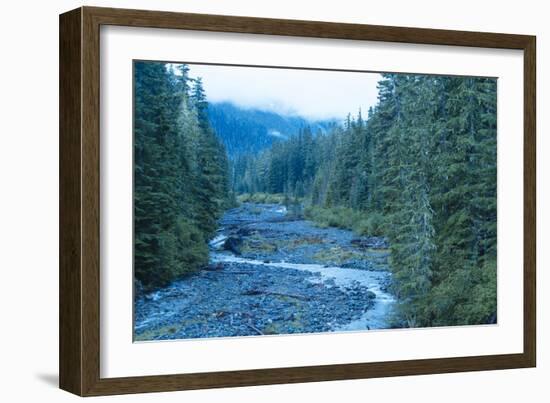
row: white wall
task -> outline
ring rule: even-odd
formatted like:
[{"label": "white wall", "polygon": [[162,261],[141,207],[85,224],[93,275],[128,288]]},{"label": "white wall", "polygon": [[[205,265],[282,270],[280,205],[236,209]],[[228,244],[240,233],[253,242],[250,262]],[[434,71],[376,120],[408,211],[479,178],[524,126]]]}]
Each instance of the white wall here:
[{"label": "white wall", "polygon": [[[76,397],[57,389],[58,352],[57,348],[58,188],[58,14],[81,5],[80,1],[60,0],[55,2],[18,0],[3,3],[1,33],[0,94],[2,102],[0,141],[0,251],[1,255],[0,294],[1,325],[0,360],[1,398],[6,402],[29,401],[57,402],[76,401]],[[542,159],[549,153],[550,140],[541,134],[550,132],[550,117],[542,112],[550,109],[550,89],[546,72],[550,70],[550,27],[547,23],[545,2],[533,0],[517,2],[463,0],[459,2],[417,1],[368,2],[364,0],[313,1],[281,0],[274,1],[216,0],[123,0],[119,1],[91,1],[87,5],[107,6],[329,21],[533,34],[538,36],[538,198],[538,287],[539,325],[538,368],[534,369],[290,385],[170,393],[162,394],[163,401],[226,402],[334,401],[344,399],[354,401],[464,402],[465,400],[511,402],[526,400],[533,402],[547,401],[549,393],[546,385],[550,364],[548,346],[550,319],[544,307],[549,306],[550,282],[543,268],[550,264],[550,252],[543,247],[550,240],[548,212],[541,207],[550,203],[548,180],[550,158]],[[158,401],[160,394],[102,398],[102,401]]]}]

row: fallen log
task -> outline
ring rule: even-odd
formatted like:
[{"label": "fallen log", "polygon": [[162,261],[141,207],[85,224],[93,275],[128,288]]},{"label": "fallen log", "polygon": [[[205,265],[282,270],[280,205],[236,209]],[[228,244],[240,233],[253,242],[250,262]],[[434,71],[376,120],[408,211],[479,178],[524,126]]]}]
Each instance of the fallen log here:
[{"label": "fallen log", "polygon": [[254,290],[247,290],[241,293],[241,295],[249,296],[260,295],[271,295],[276,296],[287,297],[306,301],[310,300],[310,298],[306,296],[297,294],[293,294],[287,293],[277,292],[266,290],[257,290],[252,289]]}]

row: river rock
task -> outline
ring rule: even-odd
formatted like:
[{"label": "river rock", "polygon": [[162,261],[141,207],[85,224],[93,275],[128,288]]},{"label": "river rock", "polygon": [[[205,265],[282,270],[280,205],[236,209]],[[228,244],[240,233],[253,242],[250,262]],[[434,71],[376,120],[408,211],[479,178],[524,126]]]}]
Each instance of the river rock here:
[{"label": "river rock", "polygon": [[210,263],[205,269],[209,271],[218,271],[223,269],[224,267],[224,265],[222,263],[218,262],[213,262],[215,263]]},{"label": "river rock", "polygon": [[[357,322],[350,330],[365,330],[367,325],[362,317],[374,306],[376,297],[383,299],[385,286],[391,284],[391,276],[388,272],[370,273],[387,265],[387,253],[373,254],[365,248],[381,248],[388,243],[381,237],[358,237],[350,231],[336,228],[319,228],[305,220],[287,221],[282,206],[257,204],[242,206],[228,211],[220,221],[219,235],[228,236],[219,238],[219,247],[211,256],[211,263],[205,269],[181,279],[153,293],[137,293],[134,312],[136,340],[166,340],[170,339],[245,336],[257,336],[260,331],[266,334],[311,333],[342,330],[342,326]],[[323,270],[306,270],[280,266],[283,262],[299,265],[327,265],[338,277],[322,274]],[[338,262],[327,262],[321,253],[328,247],[336,247],[341,256]],[[379,328],[385,326],[382,316],[385,311],[376,312],[375,322],[369,317],[368,326]],[[368,276],[372,281],[351,281],[355,275],[362,279]],[[231,261],[231,255],[238,255],[239,259]],[[373,258],[377,267],[371,268]],[[351,269],[369,269],[355,272]]]},{"label": "river rock", "polygon": [[240,247],[242,244],[242,238],[238,237],[231,236],[226,239],[223,245],[223,249],[229,251],[230,251],[237,255],[241,255],[241,251]]},{"label": "river rock", "polygon": [[247,227],[240,227],[236,232],[237,235],[241,237],[244,237],[252,235],[255,231],[251,228]]}]

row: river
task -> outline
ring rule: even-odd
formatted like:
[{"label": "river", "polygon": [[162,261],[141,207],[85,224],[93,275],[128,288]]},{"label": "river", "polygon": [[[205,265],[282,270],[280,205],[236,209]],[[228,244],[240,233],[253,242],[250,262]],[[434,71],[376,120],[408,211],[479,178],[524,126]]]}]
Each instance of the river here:
[{"label": "river", "polygon": [[247,203],[229,211],[222,217],[217,235],[210,241],[210,267],[196,274],[177,281],[163,289],[142,297],[135,303],[135,340],[152,340],[215,337],[372,330],[388,328],[395,300],[387,290],[392,279],[388,269],[388,249],[383,239],[374,237],[358,237],[350,231],[334,228],[318,228],[309,221],[289,218],[285,206]]}]

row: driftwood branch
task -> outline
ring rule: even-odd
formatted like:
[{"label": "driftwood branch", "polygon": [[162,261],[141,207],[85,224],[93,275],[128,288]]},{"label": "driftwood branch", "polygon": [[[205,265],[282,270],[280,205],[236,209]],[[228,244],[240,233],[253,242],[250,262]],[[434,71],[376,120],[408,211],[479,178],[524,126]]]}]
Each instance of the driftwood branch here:
[{"label": "driftwood branch", "polygon": [[310,299],[309,297],[302,295],[277,292],[266,290],[257,290],[252,289],[254,290],[248,290],[243,292],[241,295],[251,296],[258,295],[271,295],[276,296],[287,297],[306,301]]},{"label": "driftwood branch", "polygon": [[259,329],[250,323],[248,323],[247,326],[251,328],[253,330],[260,335],[264,335],[264,333]]}]

